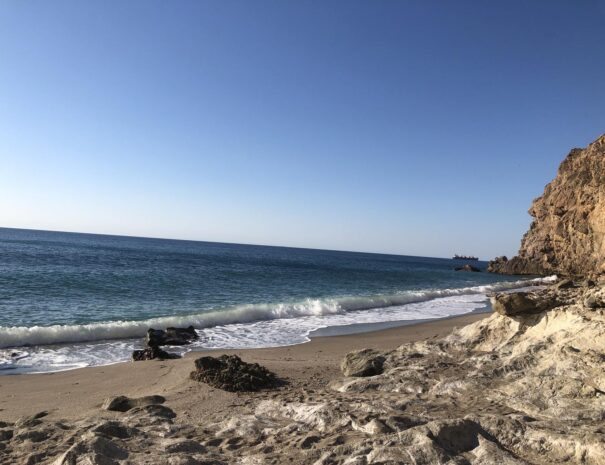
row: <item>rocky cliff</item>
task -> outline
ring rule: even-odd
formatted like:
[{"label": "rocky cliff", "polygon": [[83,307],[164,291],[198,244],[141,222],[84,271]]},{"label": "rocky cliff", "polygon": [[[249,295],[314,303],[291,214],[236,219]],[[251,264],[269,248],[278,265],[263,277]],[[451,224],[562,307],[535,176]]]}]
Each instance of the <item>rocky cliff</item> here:
[{"label": "rocky cliff", "polygon": [[518,255],[509,260],[504,257],[500,257],[490,263],[488,271],[509,274],[552,274],[585,276],[602,274],[605,270],[605,134],[584,149],[573,149],[562,163],[554,180],[546,186],[543,194],[533,202],[529,212],[534,219],[529,229],[523,238]]}]

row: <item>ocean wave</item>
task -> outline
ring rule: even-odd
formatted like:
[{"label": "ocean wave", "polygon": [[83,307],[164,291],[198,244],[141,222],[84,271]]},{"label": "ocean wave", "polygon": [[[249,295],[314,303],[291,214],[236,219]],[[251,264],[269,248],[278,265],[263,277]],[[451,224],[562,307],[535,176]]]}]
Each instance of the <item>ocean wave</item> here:
[{"label": "ocean wave", "polygon": [[307,299],[303,301],[290,303],[242,305],[226,309],[191,315],[166,316],[137,321],[114,321],[75,325],[62,325],[22,327],[0,327],[0,348],[87,342],[109,340],[139,338],[144,336],[148,328],[153,327],[158,328],[186,326],[191,325],[198,329],[210,328],[224,325],[313,316],[326,316],[344,314],[351,312],[396,306],[427,301],[440,298],[474,294],[484,294],[532,285],[546,284],[556,280],[556,276],[496,283],[485,285],[454,289],[408,291],[404,293],[387,295],[349,297],[326,299]]}]

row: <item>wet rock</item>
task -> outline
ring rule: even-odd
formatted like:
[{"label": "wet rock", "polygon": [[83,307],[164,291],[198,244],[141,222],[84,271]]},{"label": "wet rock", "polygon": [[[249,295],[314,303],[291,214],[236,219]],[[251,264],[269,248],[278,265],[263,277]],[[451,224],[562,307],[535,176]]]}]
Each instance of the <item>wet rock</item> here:
[{"label": "wet rock", "polygon": [[157,346],[151,346],[144,349],[138,350],[133,351],[132,357],[133,361],[142,361],[158,359],[158,360],[177,359],[182,357],[177,354],[167,352],[161,349]]},{"label": "wet rock", "polygon": [[240,391],[257,391],[263,389],[277,386],[280,382],[276,375],[267,369],[255,363],[249,363],[243,362],[237,355],[222,355],[216,358],[208,356],[199,358],[195,362],[195,371],[191,372],[190,376],[193,380],[206,383],[214,387],[224,390],[233,392]]},{"label": "wet rock", "polygon": [[363,349],[348,353],[341,362],[341,370],[345,376],[352,377],[364,377],[377,375],[382,373],[385,357],[378,352],[372,349]]},{"label": "wet rock", "polygon": [[458,267],[455,268],[455,271],[474,272],[481,272],[481,269],[480,269],[469,264],[465,264],[465,265]]},{"label": "wet rock", "polygon": [[102,405],[102,409],[112,411],[126,412],[136,407],[161,404],[165,402],[165,397],[157,395],[153,395],[151,396],[147,396],[136,398],[131,398],[124,396],[119,396],[107,398]]},{"label": "wet rock", "polygon": [[175,346],[176,345],[186,345],[199,338],[199,337],[192,325],[187,328],[182,328],[170,327],[165,330],[148,329],[146,337],[146,343],[149,347],[169,345]]}]

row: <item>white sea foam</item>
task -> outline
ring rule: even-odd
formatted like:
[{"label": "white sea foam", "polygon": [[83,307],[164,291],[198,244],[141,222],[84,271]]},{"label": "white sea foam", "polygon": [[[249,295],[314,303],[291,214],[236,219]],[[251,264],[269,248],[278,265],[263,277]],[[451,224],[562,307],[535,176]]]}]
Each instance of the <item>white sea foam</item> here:
[{"label": "white sea foam", "polygon": [[35,372],[58,371],[88,366],[105,365],[128,360],[133,350],[142,346],[141,338],[149,327],[158,327],[195,325],[202,337],[191,346],[170,348],[172,352],[217,348],[251,348],[285,346],[306,342],[312,332],[320,328],[358,324],[432,319],[465,314],[481,308],[487,303],[486,293],[551,282],[557,277],[549,277],[457,289],[435,290],[385,296],[305,301],[291,304],[241,306],[226,310],[189,316],[162,317],[136,322],[107,322],[98,324],[21,328],[0,328],[0,344],[4,347],[22,347],[0,350],[0,371]]},{"label": "white sea foam", "polygon": [[380,309],[414,303],[423,302],[445,297],[482,294],[516,288],[526,285],[552,282],[557,277],[548,277],[525,280],[505,282],[455,289],[412,291],[399,294],[359,297],[349,297],[333,299],[309,299],[299,302],[271,304],[240,305],[232,308],[191,315],[157,317],[139,321],[114,321],[75,325],[62,325],[22,327],[0,327],[0,348],[86,342],[121,339],[139,338],[144,336],[148,328],[182,327],[192,325],[199,329],[235,324],[316,316],[342,315],[352,312],[356,315],[360,310]]}]

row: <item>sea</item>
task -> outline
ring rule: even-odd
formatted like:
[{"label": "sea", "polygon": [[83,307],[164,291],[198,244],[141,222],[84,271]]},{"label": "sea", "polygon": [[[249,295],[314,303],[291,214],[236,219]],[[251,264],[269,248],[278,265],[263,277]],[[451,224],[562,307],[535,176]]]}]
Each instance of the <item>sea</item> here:
[{"label": "sea", "polygon": [[[128,361],[134,349],[141,348],[147,328],[186,327],[193,324],[201,337],[191,346],[170,348],[174,352],[208,349],[275,347],[305,343],[314,335],[345,334],[489,310],[487,293],[538,284],[552,278],[520,278],[493,274],[454,271],[462,262],[450,259],[339,251],[43,231],[0,228],[0,374],[51,372]],[[486,262],[473,262],[475,266],[485,269]]]}]

